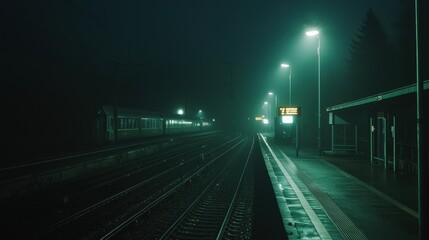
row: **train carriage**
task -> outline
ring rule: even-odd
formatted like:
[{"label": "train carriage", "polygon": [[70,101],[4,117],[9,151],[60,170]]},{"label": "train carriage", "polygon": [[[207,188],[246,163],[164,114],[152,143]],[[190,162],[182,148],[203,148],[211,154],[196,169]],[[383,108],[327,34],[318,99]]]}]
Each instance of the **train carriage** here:
[{"label": "train carriage", "polygon": [[145,137],[161,135],[163,134],[163,119],[160,113],[123,108],[116,108],[116,133],[115,132],[115,109],[111,106],[103,106],[98,112],[95,129],[96,138],[98,143],[113,142],[115,139],[115,134],[117,133],[116,140],[120,141],[126,139],[131,139],[141,137]]},{"label": "train carriage", "polygon": [[[174,115],[170,115],[166,116],[160,113],[156,112],[143,111],[134,109],[120,108],[116,108],[116,114],[113,106],[104,106],[98,111],[94,129],[95,141],[99,144],[103,144],[111,142],[120,141],[144,137],[179,134],[205,131],[213,126],[211,123],[198,119],[190,119],[182,116]],[[116,116],[116,132],[115,129],[115,114]]]}]

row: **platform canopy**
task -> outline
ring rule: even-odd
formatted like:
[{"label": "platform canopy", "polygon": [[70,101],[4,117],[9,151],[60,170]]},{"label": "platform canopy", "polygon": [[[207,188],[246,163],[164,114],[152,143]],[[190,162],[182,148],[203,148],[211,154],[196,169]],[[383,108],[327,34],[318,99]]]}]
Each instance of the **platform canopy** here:
[{"label": "platform canopy", "polygon": [[[401,96],[413,93],[415,93],[417,88],[415,84],[411,84],[413,85],[410,85],[399,88],[385,92],[370,96],[355,100],[340,104],[325,108],[327,112],[330,112],[340,110],[347,108],[349,108],[363,105],[371,103],[379,102],[385,100]],[[425,90],[429,89],[429,80],[425,80],[423,86],[424,90]]]}]

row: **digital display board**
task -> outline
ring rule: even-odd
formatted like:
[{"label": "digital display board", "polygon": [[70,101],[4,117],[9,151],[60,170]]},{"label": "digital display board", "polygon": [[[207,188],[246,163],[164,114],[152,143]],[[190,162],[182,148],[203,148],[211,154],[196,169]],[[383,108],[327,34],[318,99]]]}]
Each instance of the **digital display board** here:
[{"label": "digital display board", "polygon": [[295,116],[299,116],[300,114],[300,107],[279,107],[278,110],[278,115],[281,116],[291,116],[291,115]]}]

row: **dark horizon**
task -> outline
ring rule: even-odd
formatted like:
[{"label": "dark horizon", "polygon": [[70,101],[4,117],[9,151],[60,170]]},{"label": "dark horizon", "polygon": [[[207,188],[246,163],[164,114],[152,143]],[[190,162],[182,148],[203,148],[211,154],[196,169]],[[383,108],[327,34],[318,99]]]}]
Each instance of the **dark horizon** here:
[{"label": "dark horizon", "polygon": [[[357,35],[368,11],[372,10],[387,34],[388,43],[393,52],[403,48],[403,29],[409,26],[411,8],[407,1],[389,1],[385,0],[352,2],[332,1],[328,3],[317,1],[296,2],[288,1],[275,1],[270,4],[256,1],[191,1],[186,3],[142,1],[134,4],[118,3],[94,0],[89,2],[76,0],[53,2],[15,1],[2,4],[2,53],[4,90],[3,99],[7,104],[5,110],[11,121],[26,126],[19,133],[7,132],[14,145],[24,138],[31,138],[35,142],[64,145],[90,137],[93,117],[101,106],[110,105],[173,114],[180,108],[185,108],[187,116],[194,116],[200,109],[226,129],[238,129],[259,114],[269,91],[274,91],[278,97],[278,105],[288,104],[289,98],[288,72],[280,68],[280,63],[287,62],[292,66],[292,104],[302,107],[304,116],[303,125],[310,130],[308,146],[314,145],[314,134],[316,130],[317,92],[317,39],[306,37],[304,33],[308,28],[318,28],[321,33],[321,109],[370,94],[367,88],[353,94],[354,88],[347,79],[350,48]],[[415,82],[407,69],[412,69],[413,54],[403,55],[408,66],[393,76],[395,80],[389,87],[400,87]],[[32,124],[43,126],[48,130],[33,129]],[[20,116],[24,111],[27,115],[26,120]],[[80,133],[69,126],[82,129]],[[324,121],[328,119],[323,110]]]}]

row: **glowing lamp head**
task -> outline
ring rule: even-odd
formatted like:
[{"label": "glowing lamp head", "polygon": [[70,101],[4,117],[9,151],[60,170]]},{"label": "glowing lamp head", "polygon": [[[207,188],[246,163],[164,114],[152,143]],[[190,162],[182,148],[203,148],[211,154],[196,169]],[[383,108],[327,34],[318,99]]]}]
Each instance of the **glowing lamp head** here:
[{"label": "glowing lamp head", "polygon": [[311,31],[307,31],[306,34],[307,36],[311,36],[310,37],[319,35],[319,31],[317,30],[309,30]]}]

